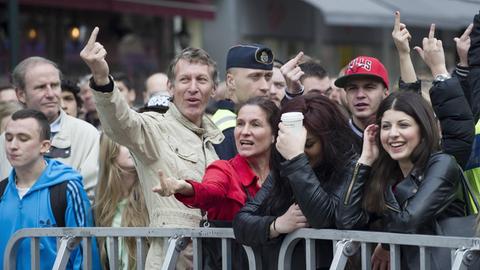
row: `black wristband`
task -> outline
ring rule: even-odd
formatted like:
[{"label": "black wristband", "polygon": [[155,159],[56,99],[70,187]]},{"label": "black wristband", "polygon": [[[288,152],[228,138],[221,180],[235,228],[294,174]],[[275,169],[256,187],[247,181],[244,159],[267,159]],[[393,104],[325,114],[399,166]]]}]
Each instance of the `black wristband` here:
[{"label": "black wristband", "polygon": [[290,99],[292,99],[293,98],[304,94],[304,86],[302,85],[301,91],[300,91],[297,93],[292,93],[288,92],[288,89],[285,89],[285,93],[287,98]]},{"label": "black wristband", "polygon": [[95,80],[94,82],[93,75],[90,79],[89,87],[93,89],[93,90],[104,93],[112,92],[114,88],[114,83],[113,79],[109,74],[109,83],[105,85],[100,86],[96,85]]}]

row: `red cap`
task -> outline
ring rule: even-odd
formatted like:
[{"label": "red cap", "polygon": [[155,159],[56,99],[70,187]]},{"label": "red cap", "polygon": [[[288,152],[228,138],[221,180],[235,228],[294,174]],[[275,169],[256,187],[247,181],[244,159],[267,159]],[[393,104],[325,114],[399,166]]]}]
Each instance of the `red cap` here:
[{"label": "red cap", "polygon": [[377,59],[373,57],[363,56],[358,56],[349,63],[344,76],[340,77],[335,81],[335,85],[338,87],[344,88],[347,82],[352,79],[369,77],[381,80],[384,84],[387,89],[389,88],[389,84],[388,73],[386,69],[382,63]]}]

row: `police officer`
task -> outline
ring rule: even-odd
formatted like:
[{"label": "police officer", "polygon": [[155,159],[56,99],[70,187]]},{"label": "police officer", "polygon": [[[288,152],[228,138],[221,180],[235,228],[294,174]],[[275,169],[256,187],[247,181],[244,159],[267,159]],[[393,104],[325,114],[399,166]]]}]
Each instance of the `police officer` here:
[{"label": "police officer", "polygon": [[220,144],[215,145],[215,149],[220,159],[227,160],[233,158],[237,152],[235,145],[233,132],[236,122],[236,115],[234,111],[235,104],[243,103],[251,97],[260,96],[268,97],[270,88],[272,83],[273,70],[273,52],[267,47],[257,44],[250,44],[246,45],[237,45],[230,48],[227,55],[226,73],[227,99],[218,101],[217,104],[218,109],[211,118],[225,136],[225,140]]}]

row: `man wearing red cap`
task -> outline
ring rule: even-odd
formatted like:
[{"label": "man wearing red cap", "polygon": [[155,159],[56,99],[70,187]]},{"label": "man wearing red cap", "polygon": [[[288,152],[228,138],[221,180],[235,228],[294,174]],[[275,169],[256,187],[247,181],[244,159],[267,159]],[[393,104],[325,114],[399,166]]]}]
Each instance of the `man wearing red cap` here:
[{"label": "man wearing red cap", "polygon": [[363,130],[367,126],[375,121],[375,115],[381,102],[389,93],[389,85],[388,72],[382,63],[376,58],[365,56],[359,56],[351,61],[348,66],[344,76],[340,77],[335,81],[335,85],[345,89],[346,93],[347,106],[351,113],[351,118],[349,122],[352,129],[359,138],[363,138]]}]

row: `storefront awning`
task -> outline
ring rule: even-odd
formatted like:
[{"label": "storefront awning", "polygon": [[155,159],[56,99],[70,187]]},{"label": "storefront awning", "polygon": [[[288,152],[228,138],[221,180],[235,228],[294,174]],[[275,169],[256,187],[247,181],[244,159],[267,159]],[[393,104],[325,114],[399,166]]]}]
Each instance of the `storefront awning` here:
[{"label": "storefront awning", "polygon": [[402,21],[411,26],[428,27],[431,23],[435,23],[439,27],[445,29],[458,29],[467,26],[472,20],[474,15],[478,13],[480,6],[480,0],[403,0],[401,1],[395,0],[305,0],[304,1],[319,9],[323,14],[326,24],[331,25],[365,26],[376,27],[390,27],[393,23],[393,15],[396,10],[401,11]]},{"label": "storefront awning", "polygon": [[115,12],[157,16],[169,16],[178,15],[188,17],[207,19],[213,19],[215,14],[215,6],[212,0],[86,0],[76,1],[54,0],[18,0],[19,5],[59,7],[57,8],[76,9]]}]

